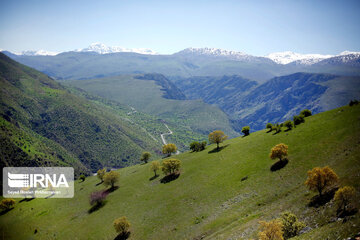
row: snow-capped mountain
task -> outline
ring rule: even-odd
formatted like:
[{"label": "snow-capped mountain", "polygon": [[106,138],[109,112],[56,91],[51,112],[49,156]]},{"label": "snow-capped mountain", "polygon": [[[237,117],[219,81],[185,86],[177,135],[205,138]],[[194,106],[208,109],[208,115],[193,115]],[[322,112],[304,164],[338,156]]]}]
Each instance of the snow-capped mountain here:
[{"label": "snow-capped mountain", "polygon": [[191,48],[187,48],[175,54],[193,54],[204,55],[223,56],[246,56],[249,55],[241,52],[239,52],[226,50],[222,49],[214,48],[206,48],[208,47],[202,48],[195,48],[189,47]]},{"label": "snow-capped mountain", "polygon": [[58,52],[54,52],[43,50],[29,50],[20,52],[16,53],[13,53],[17,55],[34,56],[53,56],[58,54]]},{"label": "snow-capped mountain", "polygon": [[286,64],[297,61],[297,63],[308,65],[310,65],[318,62],[328,58],[334,57],[334,55],[330,55],[312,54],[302,54],[289,51],[284,51],[286,52],[277,52],[269,54],[266,57],[270,59],[279,64]]},{"label": "snow-capped mountain", "polygon": [[148,54],[153,55],[157,54],[156,52],[150,49],[144,48],[135,48],[133,49],[120,47],[118,46],[106,46],[105,44],[99,43],[94,43],[92,44],[86,48],[74,50],[77,52],[96,52],[100,54],[105,54],[123,52],[132,52],[142,54]]}]

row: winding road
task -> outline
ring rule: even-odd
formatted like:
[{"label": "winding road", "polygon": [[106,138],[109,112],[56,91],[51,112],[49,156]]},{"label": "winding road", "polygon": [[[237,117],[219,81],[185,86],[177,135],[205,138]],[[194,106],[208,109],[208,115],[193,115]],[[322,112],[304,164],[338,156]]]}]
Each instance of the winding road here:
[{"label": "winding road", "polygon": [[[168,144],[167,143],[166,140],[164,136],[167,135],[172,135],[173,133],[167,125],[167,124],[164,123],[165,127],[167,128],[169,132],[167,133],[165,133],[161,134],[161,138],[164,145]],[[177,150],[175,154],[177,155],[180,154],[180,151]]]}]

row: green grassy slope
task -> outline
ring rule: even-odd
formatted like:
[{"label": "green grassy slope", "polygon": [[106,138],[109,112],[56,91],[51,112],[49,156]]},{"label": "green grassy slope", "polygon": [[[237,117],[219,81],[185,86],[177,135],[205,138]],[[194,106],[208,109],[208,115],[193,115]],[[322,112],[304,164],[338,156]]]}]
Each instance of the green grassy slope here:
[{"label": "green grassy slope", "polygon": [[181,100],[167,99],[163,97],[164,92],[161,90],[161,86],[157,85],[153,80],[148,80],[138,79],[136,75],[124,75],[120,76],[97,79],[84,80],[64,81],[62,83],[68,85],[74,86],[101,97],[132,106],[137,110],[153,115],[167,122],[170,128],[175,133],[169,137],[169,141],[175,141],[181,145],[187,145],[193,136],[200,138],[206,139],[209,132],[218,129],[223,129],[230,137],[239,136],[232,128],[228,119],[225,113],[215,106],[207,104],[200,100]]},{"label": "green grassy slope", "polygon": [[[75,183],[76,190],[74,199],[37,199],[27,202],[17,202],[16,207],[0,217],[1,235],[6,239],[110,239],[116,236],[112,224],[114,219],[126,215],[132,225],[130,239],[245,239],[256,238],[258,229],[258,221],[272,219],[285,210],[292,211],[313,230],[296,239],[341,239],[351,236],[359,230],[360,218],[359,212],[345,223],[340,221],[330,222],[331,218],[335,216],[333,202],[319,208],[311,208],[307,206],[310,200],[317,193],[309,192],[304,185],[307,170],[317,166],[331,166],[339,176],[341,185],[351,185],[355,187],[359,197],[360,183],[360,106],[336,108],[307,118],[305,123],[290,131],[273,135],[264,130],[253,133],[249,137],[231,139],[224,143],[225,148],[218,153],[211,153],[215,146],[208,146],[204,151],[197,153],[186,153],[175,156],[183,162],[180,178],[166,184],[159,183],[160,178],[150,181],[153,174],[149,169],[149,164],[133,166],[119,170],[120,174],[119,188],[108,196],[106,205],[92,214],[87,213],[90,207],[88,197],[92,191],[104,189],[103,185],[95,186],[100,181],[95,177],[89,177],[82,183]],[[286,143],[289,147],[289,164],[278,172],[272,172],[268,169],[275,162],[269,159],[270,148],[279,143]],[[240,180],[247,176],[247,181]],[[35,228],[39,232],[34,235]]]},{"label": "green grassy slope", "polygon": [[[56,157],[56,152],[66,150],[68,155],[67,160],[74,158],[89,170],[97,170],[100,166],[119,167],[131,165],[138,162],[142,151],[158,152],[161,148],[161,143],[155,141],[148,135],[144,129],[125,120],[111,110],[90,102],[85,98],[74,95],[58,83],[41,73],[35,70],[17,63],[0,53],[0,83],[2,90],[0,97],[0,116],[10,124],[3,124],[2,135],[6,137],[5,141],[10,147],[12,139],[7,137],[11,134],[15,136],[23,130],[25,135],[30,135],[37,139],[32,141],[40,142],[45,146],[41,147],[36,151],[52,152]],[[50,160],[46,153],[29,156],[37,162],[46,165],[46,161]],[[55,163],[66,156],[52,158],[51,162]],[[7,148],[2,148],[1,156],[7,154]],[[30,140],[28,143],[13,143],[17,146],[29,144]],[[2,166],[9,163],[2,158]],[[48,142],[50,150],[45,149]]]}]

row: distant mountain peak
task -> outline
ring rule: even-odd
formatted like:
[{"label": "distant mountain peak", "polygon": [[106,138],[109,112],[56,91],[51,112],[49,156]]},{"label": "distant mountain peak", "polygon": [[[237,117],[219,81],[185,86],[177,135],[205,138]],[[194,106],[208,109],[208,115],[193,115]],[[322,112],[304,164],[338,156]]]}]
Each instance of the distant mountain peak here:
[{"label": "distant mountain peak", "polygon": [[130,52],[142,54],[148,54],[153,55],[157,54],[156,52],[150,49],[146,48],[125,48],[118,46],[106,46],[105,44],[97,42],[98,43],[94,43],[90,44],[87,48],[78,49],[74,51],[79,52],[96,52],[100,54],[105,54],[123,52]]},{"label": "distant mountain peak", "polygon": [[293,62],[298,61],[302,64],[310,65],[318,62],[325,59],[329,58],[334,57],[334,55],[330,55],[312,54],[303,54],[297,53],[290,51],[285,51],[283,52],[277,52],[269,54],[266,57],[270,59],[279,64],[287,64]]},{"label": "distant mountain peak", "polygon": [[216,48],[210,48],[206,47],[202,48],[197,48],[189,47],[191,48],[187,48],[179,52],[175,53],[176,54],[193,54],[204,55],[223,56],[247,56],[249,55],[241,52],[232,51]]}]

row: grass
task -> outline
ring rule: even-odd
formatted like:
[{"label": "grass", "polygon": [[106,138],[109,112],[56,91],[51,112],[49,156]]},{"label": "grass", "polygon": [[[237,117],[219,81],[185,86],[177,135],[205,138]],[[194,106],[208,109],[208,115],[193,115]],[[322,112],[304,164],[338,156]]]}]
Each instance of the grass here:
[{"label": "grass", "polygon": [[[311,208],[307,206],[310,200],[317,193],[309,192],[304,185],[307,170],[317,166],[331,166],[340,178],[340,185],[351,185],[355,187],[359,196],[360,184],[360,118],[360,106],[337,108],[336,109],[306,118],[306,122],[289,131],[273,135],[263,130],[253,133],[248,136],[228,140],[222,145],[228,145],[219,152],[208,153],[217,146],[211,144],[204,151],[196,153],[189,152],[175,156],[183,162],[180,178],[165,184],[160,183],[162,176],[150,181],[153,174],[150,170],[150,164],[136,165],[118,170],[120,174],[119,188],[108,195],[106,204],[100,209],[90,214],[89,196],[91,192],[104,189],[103,185],[95,185],[100,181],[95,177],[89,177],[83,182],[75,182],[75,197],[71,199],[35,199],[31,201],[17,202],[15,208],[0,217],[1,235],[4,239],[113,239],[117,236],[112,225],[113,220],[124,215],[132,223],[130,239],[241,239],[257,238],[258,220],[270,220],[286,210],[292,211],[313,230],[295,239],[341,239],[349,237],[359,231],[360,218],[358,213],[344,223],[340,221],[329,222],[335,215],[335,209],[332,202],[318,208]],[[270,172],[270,166],[275,162],[268,157],[271,147],[282,142],[289,146],[289,162],[284,169],[274,172]],[[240,181],[247,176],[246,180]]]}]

